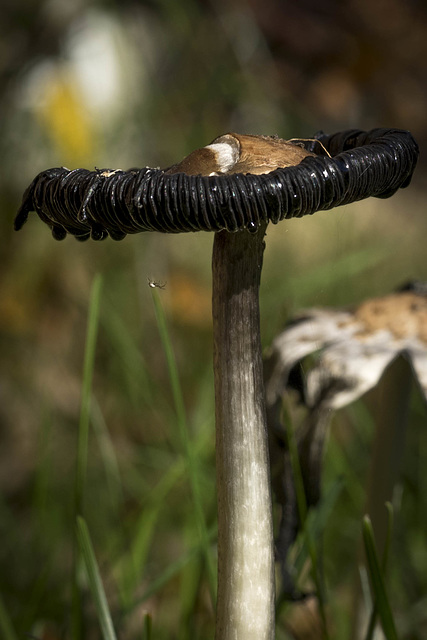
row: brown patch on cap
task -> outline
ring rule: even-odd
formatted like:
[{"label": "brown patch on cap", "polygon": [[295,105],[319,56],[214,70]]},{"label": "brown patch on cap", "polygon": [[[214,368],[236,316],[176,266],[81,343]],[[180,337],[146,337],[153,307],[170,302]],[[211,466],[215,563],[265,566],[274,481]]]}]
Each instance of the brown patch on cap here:
[{"label": "brown patch on cap", "polygon": [[382,329],[390,331],[396,338],[401,339],[412,337],[418,338],[422,342],[427,343],[427,298],[410,292],[405,292],[368,300],[357,307],[354,313],[355,320],[364,324],[364,329],[356,334],[359,338],[373,333]]},{"label": "brown patch on cap", "polygon": [[298,165],[306,156],[316,156],[299,145],[276,137],[247,135],[229,133],[216,138],[210,145],[194,151],[177,164],[167,169],[165,173],[170,174],[182,172],[191,175],[217,175],[243,173],[256,174],[264,174],[278,169]]}]

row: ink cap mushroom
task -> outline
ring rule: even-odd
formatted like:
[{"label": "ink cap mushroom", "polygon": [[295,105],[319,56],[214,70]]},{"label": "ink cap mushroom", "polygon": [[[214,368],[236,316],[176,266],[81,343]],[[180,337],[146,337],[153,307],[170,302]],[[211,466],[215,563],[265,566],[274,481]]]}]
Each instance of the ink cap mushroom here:
[{"label": "ink cap mushroom", "polygon": [[32,210],[49,226],[55,239],[63,239],[68,233],[81,240],[111,238],[119,240],[132,233],[151,231],[169,233],[215,231],[212,262],[213,274],[213,316],[217,483],[218,505],[218,586],[216,624],[216,640],[271,640],[274,636],[274,609],[275,597],[272,511],[260,332],[259,293],[265,234],[268,223],[311,214],[371,196],[386,198],[409,184],[418,158],[418,146],[409,132],[395,129],[375,129],[368,132],[352,130],[329,135],[319,133],[312,140],[286,141],[277,137],[225,134],[167,169],[95,170],[56,168],[41,172],[28,187],[15,220],[15,228],[20,230]]},{"label": "ink cap mushroom", "polygon": [[287,431],[290,426],[283,421],[282,403],[289,401],[289,410],[302,415],[299,426],[294,426],[307,507],[315,507],[320,500],[324,447],[333,414],[371,391],[370,410],[375,429],[367,507],[373,506],[371,516],[374,526],[381,534],[377,542],[384,544],[385,532],[382,521],[386,520],[383,505],[392,498],[392,491],[400,470],[400,459],[404,451],[404,434],[407,418],[411,379],[415,379],[424,399],[427,404],[427,282],[407,281],[392,293],[365,300],[348,308],[305,308],[290,319],[283,331],[275,337],[264,358],[267,419],[269,435],[272,482],[276,499],[283,509],[277,537],[276,548],[282,577],[281,592],[283,598],[294,601],[306,595],[298,591],[286,558],[300,527],[296,495],[287,440]]}]

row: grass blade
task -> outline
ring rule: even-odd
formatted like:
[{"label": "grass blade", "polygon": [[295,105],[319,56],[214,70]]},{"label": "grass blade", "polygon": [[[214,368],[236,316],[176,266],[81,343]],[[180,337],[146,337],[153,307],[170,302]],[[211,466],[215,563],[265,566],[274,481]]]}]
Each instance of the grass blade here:
[{"label": "grass blade", "polygon": [[[100,302],[101,286],[102,280],[99,273],[94,279],[91,291],[85,347],[80,414],[78,431],[76,469],[74,493],[74,514],[75,518],[82,513],[87,464],[89,428],[91,405],[91,391],[93,374]],[[78,586],[80,562],[75,543],[74,545],[74,563],[72,593],[72,638],[76,640],[80,639],[82,632],[82,616],[80,595]]]},{"label": "grass blade", "polygon": [[123,388],[129,396],[131,402],[135,408],[148,408],[156,412],[157,391],[149,372],[138,343],[132,335],[127,325],[116,310],[116,306],[107,299],[103,303],[104,312],[100,321],[112,348],[116,354],[120,369],[120,374],[123,380]]},{"label": "grass blade", "polygon": [[77,522],[77,537],[80,551],[83,557],[92,595],[94,600],[104,640],[116,640],[116,637],[106,597],[89,533],[86,523],[82,517],[78,515]]},{"label": "grass blade", "polygon": [[[392,613],[385,587],[383,575],[383,571],[380,565],[375,545],[374,535],[372,525],[369,516],[365,516],[363,520],[363,537],[364,545],[372,587],[374,595],[375,607],[380,618],[384,634],[388,640],[398,640],[398,638]],[[384,556],[387,560],[388,551],[386,551]]]},{"label": "grass blade", "polygon": [[152,288],[152,294],[156,319],[167,362],[175,409],[181,445],[184,455],[188,462],[189,478],[191,488],[195,514],[207,570],[212,603],[215,604],[216,578],[216,573],[211,556],[209,540],[204,514],[202,496],[201,496],[197,458],[194,444],[190,438],[182,392],[176,362],[167,326],[165,314],[161,303],[157,288]]},{"label": "grass blade", "polygon": [[[149,586],[141,596],[136,599],[133,606],[135,607],[143,603],[154,595],[174,577],[181,572],[182,568],[186,566],[188,562],[192,561],[196,557],[204,550],[200,544],[192,548],[182,555],[174,562],[169,563],[162,573],[153,580],[151,582]],[[212,529],[207,532],[209,542],[213,541],[217,534],[216,524]]]},{"label": "grass blade", "polygon": [[[144,570],[151,543],[154,536],[157,522],[168,496],[177,484],[187,477],[188,469],[188,462],[182,454],[169,464],[157,484],[150,489],[149,494],[145,496],[141,505],[142,511],[134,527],[133,539],[129,553],[123,554],[123,559],[121,563],[121,592],[124,607],[128,609],[133,601],[133,595],[138,584],[141,580],[142,571]],[[211,437],[205,429],[201,429],[194,444],[196,455],[201,455]],[[147,454],[152,460],[154,451],[147,448]]]},{"label": "grass blade", "polygon": [[146,613],[144,617],[143,632],[143,637],[142,635],[143,640],[151,640],[152,638],[152,618],[150,614]]},{"label": "grass blade", "polygon": [[0,595],[0,635],[3,640],[18,640],[18,636],[15,631],[3,601],[1,594]]},{"label": "grass blade", "polygon": [[79,426],[77,456],[76,482],[75,489],[75,502],[76,514],[80,514],[82,510],[83,497],[87,463],[89,424],[91,405],[91,392],[98,325],[101,287],[102,280],[99,273],[95,278],[92,286],[87,328],[84,361],[80,415]]},{"label": "grass blade", "polygon": [[186,474],[186,465],[183,458],[179,458],[170,468],[151,492],[149,500],[144,506],[136,524],[135,523],[132,545],[129,554],[126,554],[123,569],[122,567],[121,589],[125,607],[129,608],[136,588],[138,583],[141,579],[141,575],[149,551],[149,547],[153,538],[157,521],[168,494],[176,484]]},{"label": "grass blade", "polygon": [[98,446],[104,466],[107,489],[106,493],[111,502],[112,506],[116,507],[123,499],[121,479],[119,466],[113,442],[111,437],[101,409],[95,398],[92,398],[91,407],[91,423],[93,431],[97,439]]},{"label": "grass blade", "polygon": [[[381,566],[384,577],[386,572],[389,554],[391,543],[391,539],[393,527],[393,521],[394,517],[393,510],[393,506],[388,501],[385,505],[388,513],[386,536]],[[375,628],[378,613],[377,604],[374,600],[374,605],[372,611],[370,619],[367,633],[366,640],[373,640]]]}]

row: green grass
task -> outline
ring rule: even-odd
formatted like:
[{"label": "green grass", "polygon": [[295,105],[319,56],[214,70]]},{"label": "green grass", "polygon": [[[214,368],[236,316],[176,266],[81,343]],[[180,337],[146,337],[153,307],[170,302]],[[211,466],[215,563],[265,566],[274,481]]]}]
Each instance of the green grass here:
[{"label": "green grass", "polygon": [[387,564],[390,548],[392,531],[393,511],[392,505],[387,503],[388,519],[387,536],[382,560],[379,562],[376,546],[374,534],[371,521],[368,515],[363,518],[363,535],[364,547],[367,560],[368,572],[372,586],[373,596],[373,604],[372,611],[366,636],[366,640],[372,640],[374,635],[377,616],[379,616],[381,621],[383,630],[387,640],[397,640],[397,633],[391,607],[387,593],[385,583]]},{"label": "green grass", "polygon": [[114,630],[110,612],[105,593],[98,565],[93,548],[88,528],[84,519],[80,515],[77,518],[77,531],[76,533],[80,552],[83,558],[92,596],[95,603],[98,618],[102,633],[103,640],[116,640],[116,635]]},{"label": "green grass", "polygon": [[[183,292],[173,279],[183,274],[195,289],[210,293],[211,234],[137,234],[122,242],[54,243],[47,229],[32,213],[26,227],[15,236],[11,223],[24,189],[37,172],[50,166],[71,166],[74,136],[58,134],[50,117],[40,117],[40,95],[51,110],[55,107],[44,89],[46,58],[52,62],[52,90],[72,82],[66,53],[74,42],[92,34],[92,4],[76,13],[87,29],[77,30],[72,9],[63,20],[50,20],[51,37],[16,51],[16,42],[31,42],[38,15],[31,3],[23,3],[18,18],[10,2],[3,15],[12,35],[4,41],[5,59],[13,60],[4,83],[0,253],[2,258],[0,309],[1,370],[0,381],[0,639],[90,640],[99,638],[99,619],[91,587],[76,539],[76,515],[81,513],[87,525],[114,628],[126,640],[205,640],[214,638],[214,616],[216,520],[211,326],[182,312]],[[301,14],[279,17],[303,41],[296,26],[301,17],[320,32],[327,22],[331,36],[318,39],[318,63],[308,65],[304,46],[292,56],[292,73],[283,58],[287,30],[276,28],[276,16],[250,10],[242,3],[163,2],[159,3],[96,3],[96,23],[116,43],[125,98],[101,119],[97,110],[86,133],[90,148],[83,167],[168,166],[227,130],[304,138],[320,128],[338,130],[349,114],[331,112],[331,100],[355,96],[357,107],[350,127],[383,126],[392,113],[401,115],[403,128],[408,99],[384,64],[405,75],[400,46],[390,47],[389,38],[378,38],[377,96],[368,96],[360,77],[372,74],[370,54],[343,68],[341,47],[331,54],[335,35],[342,39],[340,17],[318,23],[309,2]],[[388,201],[371,201],[269,226],[261,287],[261,318],[265,347],[282,328],[289,314],[307,306],[352,304],[368,296],[385,293],[407,278],[427,278],[425,205],[413,185]],[[367,401],[361,400],[335,415],[326,450],[323,501],[305,520],[310,552],[300,537],[293,550],[298,575],[304,580],[312,561],[323,560],[325,613],[331,640],[354,640],[354,599],[360,596],[362,526],[369,486],[369,470],[375,426]],[[425,402],[413,391],[402,469],[393,496],[394,522],[387,556],[386,595],[400,640],[424,640],[427,636],[427,439]],[[288,624],[301,605],[280,607],[277,617],[277,640],[291,640]],[[363,52],[367,34],[356,19],[348,45]],[[155,290],[154,306],[146,282],[147,274],[169,281],[164,292]],[[366,628],[372,618],[373,597],[367,585]],[[77,111],[91,117],[83,93]],[[90,282],[95,270],[102,272],[102,306],[100,279],[95,279],[90,297]],[[412,59],[424,64],[414,37]],[[72,109],[69,126],[79,128],[79,118]],[[67,116],[61,103],[57,109],[57,120]],[[405,16],[418,25],[418,13]]]},{"label": "green grass", "polygon": [[99,316],[101,289],[102,281],[100,275],[96,275],[92,287],[87,329],[82,384],[80,416],[78,432],[78,439],[76,469],[75,494],[75,511],[76,517],[82,514],[84,507],[84,496],[87,470],[88,452],[89,426],[91,407],[92,382],[93,376]]},{"label": "green grass", "polygon": [[[167,292],[153,290],[147,300],[153,311],[153,325],[148,338],[141,343],[126,331],[126,321],[115,308],[113,320],[102,316],[110,311],[111,296],[101,300],[101,281],[96,277],[88,304],[86,348],[81,351],[81,389],[80,426],[70,425],[49,408],[43,407],[40,417],[39,457],[32,489],[30,528],[23,529],[21,515],[3,499],[0,520],[9,557],[2,561],[8,576],[0,579],[0,628],[6,640],[15,640],[27,632],[38,638],[49,626],[58,637],[86,640],[103,628],[103,640],[126,634],[132,638],[203,640],[214,637],[216,511],[215,494],[213,393],[210,358],[202,365],[190,346],[190,358],[194,358],[194,373],[188,361],[186,334],[166,311],[160,298]],[[303,494],[299,491],[299,507],[305,527],[293,553],[297,572],[303,582],[310,564],[326,636],[332,640],[350,640],[353,632],[352,606],[366,496],[370,453],[375,427],[367,404],[362,400],[336,415],[326,453],[323,500],[316,511],[307,513]],[[422,428],[426,413],[419,396],[414,392],[411,401],[411,418],[402,475],[397,488],[400,501],[394,506],[395,520],[386,545],[387,556],[378,561],[367,521],[363,527],[367,556],[366,572],[371,576],[372,594],[366,601],[366,640],[370,640],[376,621],[384,628],[387,640],[421,639],[426,620],[422,606],[426,585],[427,552],[424,535],[427,505],[423,468],[427,455],[427,437]],[[114,390],[114,401],[123,394],[130,415],[119,404],[110,406],[109,387],[103,384],[130,365],[122,387]],[[277,640],[290,640],[286,622],[300,604],[281,606],[277,618]],[[137,400],[137,384],[147,384]],[[129,379],[134,386],[130,396],[125,392]],[[74,582],[74,608],[70,607]]]},{"label": "green grass", "polygon": [[16,633],[12,622],[9,615],[3,599],[0,593],[0,627],[1,637],[5,640],[18,640],[18,637]]},{"label": "green grass", "polygon": [[203,497],[201,491],[201,477],[198,453],[194,445],[194,441],[190,432],[185,409],[179,374],[166,321],[166,317],[162,306],[158,289],[152,287],[152,294],[156,319],[167,364],[176,414],[176,426],[179,433],[180,445],[182,454],[186,461],[189,480],[191,488],[195,520],[198,531],[201,546],[207,571],[212,607],[215,608],[216,596],[216,574],[203,506]]},{"label": "green grass", "polygon": [[[100,275],[96,275],[92,287],[87,327],[83,370],[80,415],[77,437],[77,450],[74,495],[74,518],[77,522],[84,511],[84,503],[88,458],[88,448],[91,406],[92,385],[97,337],[102,280]],[[73,640],[78,640],[82,637],[84,624],[82,617],[81,572],[81,559],[75,543],[74,548],[74,558],[72,592],[72,610],[71,623]],[[111,636],[103,640],[112,640]]]}]

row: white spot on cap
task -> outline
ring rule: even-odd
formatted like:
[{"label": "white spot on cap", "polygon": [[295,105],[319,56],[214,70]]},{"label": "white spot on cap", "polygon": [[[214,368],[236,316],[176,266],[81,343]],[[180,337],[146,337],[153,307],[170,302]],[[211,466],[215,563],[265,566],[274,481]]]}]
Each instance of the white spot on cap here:
[{"label": "white spot on cap", "polygon": [[216,162],[218,166],[218,171],[224,173],[228,171],[235,165],[239,158],[239,152],[236,146],[233,145],[226,142],[219,143],[212,143],[204,148],[211,150],[215,155]]}]

